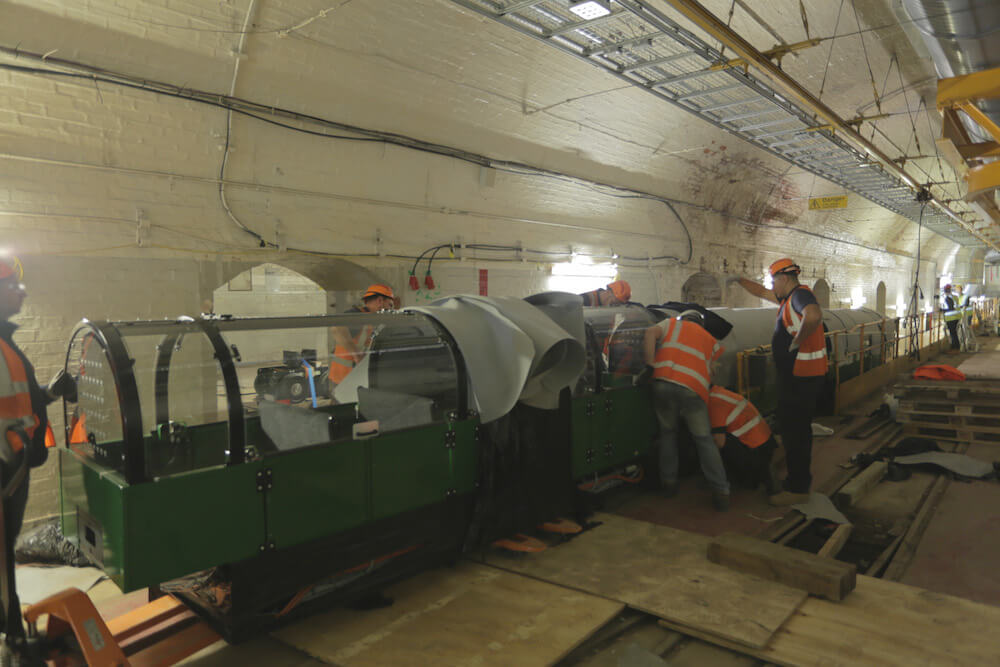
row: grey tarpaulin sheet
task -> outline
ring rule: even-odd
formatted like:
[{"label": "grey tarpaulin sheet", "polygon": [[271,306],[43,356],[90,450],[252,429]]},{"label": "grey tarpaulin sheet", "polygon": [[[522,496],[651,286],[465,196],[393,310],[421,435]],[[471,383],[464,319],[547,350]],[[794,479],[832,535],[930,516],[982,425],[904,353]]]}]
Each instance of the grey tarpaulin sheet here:
[{"label": "grey tarpaulin sheet", "polygon": [[965,477],[977,478],[984,477],[994,472],[992,463],[979,460],[963,454],[944,452],[926,452],[924,453],[894,457],[892,461],[899,464],[906,465],[931,464],[938,466]]},{"label": "grey tarpaulin sheet", "polygon": [[824,494],[814,492],[810,494],[809,502],[802,504],[792,505],[791,507],[805,515],[807,520],[812,520],[818,518],[828,520],[840,524],[849,524],[850,522],[834,505],[830,499]]},{"label": "grey tarpaulin sheet", "polygon": [[[570,386],[583,371],[585,364],[585,352],[582,341],[555,322],[554,316],[570,325],[573,295],[538,295],[546,310],[541,309],[524,300],[510,297],[457,296],[435,301],[431,305],[406,309],[427,314],[441,324],[454,338],[464,358],[470,381],[470,403],[479,413],[483,422],[490,422],[508,413],[519,400],[533,407],[552,409],[558,407],[558,393],[565,387]],[[579,324],[582,330],[582,310]]]}]

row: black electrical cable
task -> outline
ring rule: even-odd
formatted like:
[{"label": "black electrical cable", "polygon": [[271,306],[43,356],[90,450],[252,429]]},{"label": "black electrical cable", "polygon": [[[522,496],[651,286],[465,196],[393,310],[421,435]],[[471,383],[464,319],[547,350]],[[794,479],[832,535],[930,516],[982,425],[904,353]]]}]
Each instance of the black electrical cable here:
[{"label": "black electrical cable", "polygon": [[921,205],[918,221],[918,232],[916,265],[914,283],[910,306],[911,320],[909,335],[909,357],[920,361],[919,338],[920,315],[917,311],[919,301],[918,296],[923,297],[922,291],[919,284],[920,270],[922,220],[925,208],[931,194],[925,189],[920,189],[917,197]]},{"label": "black electrical cable", "polygon": [[[693,242],[687,225],[667,198],[631,188],[591,180],[514,161],[494,160],[486,156],[439,144],[427,142],[403,135],[352,126],[305,114],[261,105],[248,100],[177,87],[171,84],[143,81],[139,83],[127,80],[125,76],[72,61],[53,57],[47,60],[57,65],[87,69],[93,73],[64,72],[42,68],[0,64],[0,69],[28,74],[76,79],[103,83],[199,103],[224,109],[282,128],[315,136],[338,140],[386,143],[433,154],[447,156],[477,165],[523,176],[541,176],[583,186],[608,197],[647,199],[663,203],[670,209],[686,235],[688,244],[688,258],[684,259],[670,255],[636,259],[672,260],[682,264],[688,264],[693,257]],[[331,134],[306,129],[261,116],[239,107],[237,103],[252,107],[264,112],[278,113],[309,122],[313,122],[364,135],[359,137]],[[42,59],[38,55],[0,46],[0,53]],[[262,243],[267,243],[255,232],[244,228]],[[604,188],[615,191],[611,194],[598,188]]]}]

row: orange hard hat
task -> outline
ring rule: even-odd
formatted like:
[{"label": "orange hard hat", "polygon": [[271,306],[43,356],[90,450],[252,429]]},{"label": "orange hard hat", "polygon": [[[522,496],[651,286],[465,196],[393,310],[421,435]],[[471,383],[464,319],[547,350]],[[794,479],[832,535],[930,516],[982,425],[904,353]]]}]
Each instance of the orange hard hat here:
[{"label": "orange hard hat", "polygon": [[942,288],[946,291],[950,291],[952,289],[952,285],[951,284],[947,284]]},{"label": "orange hard hat", "polygon": [[625,303],[629,301],[631,297],[631,288],[628,282],[621,280],[616,280],[605,287],[612,293],[618,301]]},{"label": "orange hard hat", "polygon": [[799,266],[790,258],[782,258],[772,263],[769,268],[769,272],[772,277],[782,273],[799,274],[801,270]]},{"label": "orange hard hat", "polygon": [[23,277],[23,268],[20,261],[15,256],[2,256],[0,259],[0,280],[11,278],[20,281]]},{"label": "orange hard hat", "polygon": [[366,290],[362,296],[362,299],[366,299],[375,296],[383,296],[391,299],[395,298],[394,292],[389,286],[382,284],[371,284]]}]

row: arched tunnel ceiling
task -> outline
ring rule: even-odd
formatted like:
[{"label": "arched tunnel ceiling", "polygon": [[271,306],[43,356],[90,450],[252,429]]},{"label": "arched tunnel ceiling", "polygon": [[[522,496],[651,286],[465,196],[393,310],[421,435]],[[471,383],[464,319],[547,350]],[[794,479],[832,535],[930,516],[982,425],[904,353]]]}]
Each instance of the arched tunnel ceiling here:
[{"label": "arched tunnel ceiling", "polygon": [[[394,132],[498,158],[522,162],[689,201],[757,226],[794,226],[805,232],[908,254],[916,249],[918,231],[911,221],[854,195],[846,209],[809,212],[807,198],[842,193],[843,189],[751,145],[593,67],[445,0],[258,0],[246,35],[236,96],[348,124]],[[852,3],[804,0],[807,30],[797,1],[706,0],[705,5],[761,50],[773,47],[778,36],[788,44],[817,36],[844,35],[784,58],[783,69],[845,118],[882,113],[890,116],[861,126],[861,133],[893,156],[931,155],[941,119],[920,100],[933,100],[934,69],[912,46],[892,9],[892,0]],[[131,5],[113,0],[11,0],[5,12],[18,18],[0,23],[0,45],[50,54],[114,71],[205,91],[228,92],[249,1],[179,3],[162,0]],[[907,168],[942,186],[935,191],[940,197],[961,198],[953,170],[935,157],[912,160]],[[943,256],[954,251],[952,241],[923,232],[924,256]],[[212,177],[218,165],[207,159],[203,176]],[[874,107],[873,77],[881,96]],[[128,110],[122,110],[121,126],[128,126]]]}]

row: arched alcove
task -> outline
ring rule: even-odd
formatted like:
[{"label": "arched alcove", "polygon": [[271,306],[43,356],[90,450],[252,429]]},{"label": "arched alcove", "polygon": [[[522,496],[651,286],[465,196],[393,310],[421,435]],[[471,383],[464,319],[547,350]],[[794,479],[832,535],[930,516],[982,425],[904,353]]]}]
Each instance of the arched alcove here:
[{"label": "arched alcove", "polygon": [[875,308],[878,313],[884,317],[886,314],[886,287],[884,282],[880,281],[877,287],[876,291]]},{"label": "arched alcove", "polygon": [[813,292],[821,308],[830,308],[830,287],[826,280],[821,278],[816,281],[812,289]]},{"label": "arched alcove", "polygon": [[689,277],[682,287],[681,301],[688,303],[696,303],[706,307],[722,305],[722,290],[716,277],[706,272],[698,272]]},{"label": "arched alcove", "polygon": [[[234,261],[207,263],[203,266],[204,275],[201,283],[206,289],[201,296],[204,310],[223,313],[219,308],[212,308],[215,294],[220,289],[228,289],[232,280],[245,282],[247,278],[238,278],[246,272],[252,272],[254,268],[269,264],[279,268],[276,274],[282,269],[292,272],[301,278],[307,280],[326,293],[324,299],[328,309],[322,312],[342,312],[355,303],[360,291],[372,283],[387,282],[382,277],[364,267],[349,261],[337,258],[280,255],[263,258],[259,261]],[[402,285],[392,285],[398,291]],[[331,304],[338,303],[335,310]]]}]

